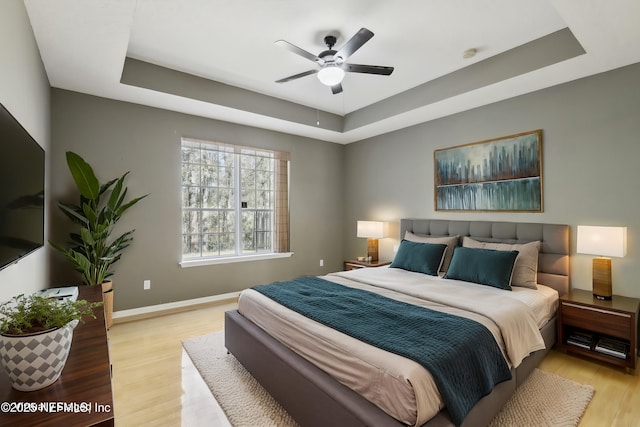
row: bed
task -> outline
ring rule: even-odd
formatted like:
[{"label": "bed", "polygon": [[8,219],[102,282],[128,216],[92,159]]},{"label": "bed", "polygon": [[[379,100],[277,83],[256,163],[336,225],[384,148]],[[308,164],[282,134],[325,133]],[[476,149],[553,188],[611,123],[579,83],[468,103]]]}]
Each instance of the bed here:
[{"label": "bed", "polygon": [[[344,344],[347,350],[336,354],[335,331],[320,332],[312,323],[299,339],[297,334],[306,327],[300,318],[274,314],[276,309],[269,304],[278,304],[265,297],[256,295],[256,291],[246,291],[241,297],[239,309],[227,313],[225,321],[225,340],[227,348],[291,415],[302,426],[348,425],[391,426],[411,425],[438,426],[453,425],[451,413],[435,398],[425,398],[417,379],[409,379],[413,391],[401,390],[402,384],[367,385],[362,379],[373,372],[365,370],[354,376],[350,364],[360,351],[365,357],[373,357],[375,361],[365,360],[363,365],[376,365],[381,360],[398,361],[397,365],[380,369],[385,372],[410,364],[396,358],[401,356],[368,356],[373,350],[355,350],[351,342]],[[533,370],[555,342],[557,297],[569,290],[569,233],[567,225],[476,221],[459,221],[416,219],[402,219],[401,224],[401,237],[417,241],[458,236],[454,240],[461,245],[465,237],[473,239],[466,241],[486,245],[505,244],[529,245],[539,241],[536,278],[540,290],[546,290],[546,313],[533,315],[542,341],[529,355],[520,359],[501,343],[500,347],[509,362],[511,378],[496,385],[491,392],[476,403],[460,424],[465,426],[486,425]],[[404,275],[424,287],[422,274],[395,268],[379,268],[327,275],[320,279],[345,286],[369,290],[369,286],[382,287],[382,294],[395,293],[397,289],[384,286],[396,280],[404,282]],[[443,284],[456,290],[440,294],[456,294],[466,284],[435,276],[428,280],[442,280],[432,289],[447,289]],[[511,295],[536,295],[541,292],[530,290],[508,293],[484,286],[466,285],[474,294],[476,287]],[[394,407],[418,405],[415,417],[394,412]],[[374,391],[387,390],[386,394],[399,396],[398,400],[385,403],[377,399]],[[447,305],[435,299],[436,310],[453,310],[454,314],[465,307],[441,308]],[[414,402],[404,405],[402,399],[412,393]],[[497,332],[489,328],[499,342],[502,329]],[[413,299],[423,295],[408,295],[408,300],[413,304]],[[285,320],[275,324],[271,323],[281,317]],[[319,345],[329,342],[329,350]],[[271,302],[263,305],[261,298]],[[506,334],[504,341],[512,341]]]}]

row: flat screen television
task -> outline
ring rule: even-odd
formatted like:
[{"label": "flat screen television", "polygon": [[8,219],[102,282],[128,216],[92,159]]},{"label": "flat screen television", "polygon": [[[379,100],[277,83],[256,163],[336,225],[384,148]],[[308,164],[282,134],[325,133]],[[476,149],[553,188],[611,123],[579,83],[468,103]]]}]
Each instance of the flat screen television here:
[{"label": "flat screen television", "polygon": [[0,269],[4,268],[44,245],[44,196],[45,174],[45,154],[43,149],[29,134],[4,106],[0,103]]}]

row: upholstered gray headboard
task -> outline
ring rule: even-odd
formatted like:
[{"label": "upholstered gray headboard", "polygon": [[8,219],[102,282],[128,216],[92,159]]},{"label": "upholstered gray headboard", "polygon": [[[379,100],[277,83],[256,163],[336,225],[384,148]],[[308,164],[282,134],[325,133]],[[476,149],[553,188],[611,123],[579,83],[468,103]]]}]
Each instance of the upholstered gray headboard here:
[{"label": "upholstered gray headboard", "polygon": [[525,243],[533,241],[541,241],[542,245],[539,257],[538,283],[554,288],[562,295],[568,292],[570,287],[569,246],[569,225],[528,223],[481,221],[438,220],[427,219],[401,219],[400,238],[404,238],[406,230],[418,235],[439,236],[460,236],[460,245],[464,235],[480,241],[510,243]]}]

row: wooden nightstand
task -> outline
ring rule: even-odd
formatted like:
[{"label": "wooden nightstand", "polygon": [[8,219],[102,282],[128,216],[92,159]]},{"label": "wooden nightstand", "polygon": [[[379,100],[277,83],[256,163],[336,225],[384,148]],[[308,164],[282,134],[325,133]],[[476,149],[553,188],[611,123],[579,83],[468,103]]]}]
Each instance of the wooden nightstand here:
[{"label": "wooden nightstand", "polygon": [[[594,299],[591,291],[575,289],[560,298],[558,313],[558,347],[569,353],[576,354],[606,362],[632,370],[636,368],[638,341],[638,318],[640,306],[640,299],[618,296],[614,295],[610,301]],[[607,349],[603,347],[602,339],[609,339],[625,345],[626,351],[623,358],[607,353]],[[583,344],[581,337],[587,338]]]},{"label": "wooden nightstand", "polygon": [[352,259],[344,261],[344,270],[346,271],[361,268],[378,267],[388,265],[392,263],[389,261],[379,261],[381,260],[370,262],[366,262]]}]

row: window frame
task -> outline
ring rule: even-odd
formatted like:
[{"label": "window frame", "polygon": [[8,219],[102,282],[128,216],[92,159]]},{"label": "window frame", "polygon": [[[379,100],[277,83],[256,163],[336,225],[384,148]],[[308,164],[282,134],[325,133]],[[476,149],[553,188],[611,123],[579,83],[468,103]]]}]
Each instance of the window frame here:
[{"label": "window frame", "polygon": [[[289,180],[290,160],[289,153],[276,150],[204,140],[188,137],[181,137],[180,150],[181,186],[181,220],[180,243],[181,251],[179,265],[183,267],[190,267],[289,257],[294,254],[289,249]],[[184,181],[184,167],[190,162],[184,160],[183,149],[195,145],[201,150],[208,145],[213,147],[211,151],[233,153],[233,208],[234,222],[233,233],[235,242],[233,254],[203,255],[204,238],[208,233],[202,230],[203,220],[202,213],[212,210],[220,212],[229,209],[218,205],[214,208],[202,206],[202,199],[195,208],[185,205],[185,190],[190,184]],[[270,180],[268,189],[270,201],[268,210],[271,218],[269,250],[261,251],[256,248],[243,253],[243,213],[250,211],[256,214],[263,209],[254,204],[254,207],[242,207],[243,200],[242,175],[243,155],[250,156],[255,160],[261,157],[268,157],[272,163],[269,168]],[[190,234],[185,231],[185,212],[194,212],[201,218],[198,220],[200,256],[185,256],[185,237]],[[201,176],[196,186],[200,195],[207,188]],[[269,154],[270,156],[260,156],[260,152]],[[254,228],[254,244],[257,232]],[[242,151],[250,151],[255,153],[251,154]],[[221,189],[217,186],[210,188]]]}]

